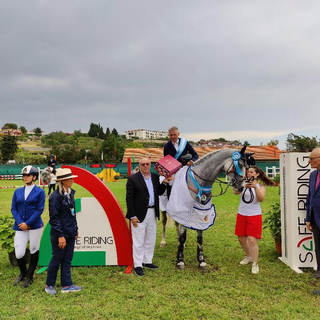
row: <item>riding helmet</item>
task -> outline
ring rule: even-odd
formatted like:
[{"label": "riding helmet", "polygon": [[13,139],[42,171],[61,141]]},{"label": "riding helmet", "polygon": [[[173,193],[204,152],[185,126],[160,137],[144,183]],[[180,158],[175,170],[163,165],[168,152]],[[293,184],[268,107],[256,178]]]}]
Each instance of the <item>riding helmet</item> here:
[{"label": "riding helmet", "polygon": [[37,178],[33,181],[36,181],[37,180],[39,175],[38,170],[34,167],[30,165],[27,166],[26,166],[22,169],[21,174],[24,175],[32,175],[36,177]]}]

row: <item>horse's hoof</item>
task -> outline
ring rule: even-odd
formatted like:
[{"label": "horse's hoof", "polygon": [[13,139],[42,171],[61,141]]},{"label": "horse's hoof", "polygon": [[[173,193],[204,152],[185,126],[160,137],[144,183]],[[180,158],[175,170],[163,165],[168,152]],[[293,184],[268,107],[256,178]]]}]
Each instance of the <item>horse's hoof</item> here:
[{"label": "horse's hoof", "polygon": [[205,268],[207,265],[204,261],[200,263],[199,267],[201,268]]},{"label": "horse's hoof", "polygon": [[177,264],[177,268],[180,270],[184,270],[185,266],[184,262],[178,262]]},{"label": "horse's hoof", "polygon": [[161,242],[160,245],[161,249],[162,248],[166,246],[166,243],[165,242]]}]

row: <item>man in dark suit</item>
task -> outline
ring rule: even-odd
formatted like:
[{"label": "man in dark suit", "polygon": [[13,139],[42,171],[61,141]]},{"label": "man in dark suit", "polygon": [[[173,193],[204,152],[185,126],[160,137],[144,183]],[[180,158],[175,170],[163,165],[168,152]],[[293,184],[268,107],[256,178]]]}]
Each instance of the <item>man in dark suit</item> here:
[{"label": "man in dark suit", "polygon": [[[179,132],[178,127],[174,126],[170,128],[169,127],[168,134],[169,132],[170,141],[167,142],[164,147],[164,156],[169,155],[170,155],[179,161],[182,165],[182,166],[186,165],[191,166],[199,157],[195,150],[194,149],[188,141],[182,138],[179,138],[180,133]],[[191,154],[192,158],[186,162],[181,158],[187,154]],[[166,197],[170,197],[172,187],[169,185],[167,188],[167,193]]]},{"label": "man in dark suit", "polygon": [[[152,263],[156,238],[156,218],[159,218],[159,197],[165,190],[165,186],[159,182],[159,175],[150,172],[151,161],[147,158],[142,158],[139,163],[140,172],[135,173],[128,178],[126,189],[126,193],[127,213],[126,217],[130,220],[132,228],[133,253],[134,267],[135,273],[139,276],[144,276],[143,267],[151,269],[157,269],[158,267]],[[164,183],[168,182],[164,179]]]},{"label": "man in dark suit", "polygon": [[[317,262],[317,270],[314,274],[314,278],[320,279],[320,148],[315,148],[311,153],[309,158],[309,162],[312,168],[317,168],[310,174],[309,183],[309,191],[307,199],[307,215],[306,219],[307,223],[307,227],[309,231],[313,232],[313,234],[315,245],[315,250]],[[320,295],[320,290],[316,290],[312,293],[315,294]]]},{"label": "man in dark suit", "polygon": [[[175,158],[176,159],[184,165],[186,164],[189,166],[191,166],[193,162],[197,160],[199,157],[195,150],[187,140],[180,138],[179,137],[180,134],[178,128],[174,126],[174,127],[169,128],[169,133],[170,141],[165,144],[164,149],[164,156],[168,155],[168,154]],[[186,163],[184,163],[180,156],[183,156],[187,154],[187,153],[191,154],[192,158]]]}]

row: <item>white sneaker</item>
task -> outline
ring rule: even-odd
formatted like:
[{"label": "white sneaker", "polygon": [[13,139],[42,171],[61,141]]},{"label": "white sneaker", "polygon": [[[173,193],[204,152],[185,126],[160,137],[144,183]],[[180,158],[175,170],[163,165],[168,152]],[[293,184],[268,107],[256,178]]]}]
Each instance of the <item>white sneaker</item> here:
[{"label": "white sneaker", "polygon": [[259,268],[258,263],[253,263],[252,266],[252,274],[258,274],[259,272]]},{"label": "white sneaker", "polygon": [[247,256],[239,263],[242,265],[246,265],[252,262],[252,258]]}]

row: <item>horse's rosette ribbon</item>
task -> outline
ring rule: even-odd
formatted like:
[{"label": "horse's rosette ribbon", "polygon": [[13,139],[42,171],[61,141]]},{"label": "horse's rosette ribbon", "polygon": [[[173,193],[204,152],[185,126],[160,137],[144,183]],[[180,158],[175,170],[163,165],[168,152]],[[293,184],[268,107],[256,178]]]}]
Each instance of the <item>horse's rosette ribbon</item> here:
[{"label": "horse's rosette ribbon", "polygon": [[240,152],[236,151],[238,152],[234,152],[231,157],[233,161],[235,168],[239,176],[242,176],[242,173],[239,167],[239,164],[238,163],[242,156]]}]

